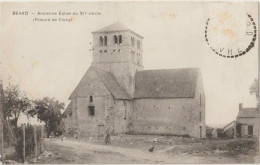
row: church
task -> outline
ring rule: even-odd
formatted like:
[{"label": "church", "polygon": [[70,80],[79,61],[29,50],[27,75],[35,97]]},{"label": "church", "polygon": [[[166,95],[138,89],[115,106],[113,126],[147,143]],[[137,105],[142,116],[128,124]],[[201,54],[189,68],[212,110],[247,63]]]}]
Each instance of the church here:
[{"label": "church", "polygon": [[143,61],[143,37],[119,22],[113,24],[96,31],[92,32],[93,38],[93,52],[92,63],[81,80],[72,93],[69,98],[70,102],[63,114],[62,125],[64,125],[65,134],[70,135],[77,134],[84,137],[96,137],[103,136],[109,131],[111,135],[122,134],[149,134],[187,136],[199,138],[205,138],[206,134],[205,119],[205,98],[201,72],[199,68],[168,69],[150,70],[144,70]]}]

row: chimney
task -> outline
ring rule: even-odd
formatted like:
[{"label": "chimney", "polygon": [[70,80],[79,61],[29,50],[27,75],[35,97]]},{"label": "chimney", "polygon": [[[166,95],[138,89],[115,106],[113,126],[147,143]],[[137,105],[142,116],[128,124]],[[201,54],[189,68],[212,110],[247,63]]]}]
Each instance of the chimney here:
[{"label": "chimney", "polygon": [[239,103],[239,111],[241,111],[243,107],[242,103]]}]

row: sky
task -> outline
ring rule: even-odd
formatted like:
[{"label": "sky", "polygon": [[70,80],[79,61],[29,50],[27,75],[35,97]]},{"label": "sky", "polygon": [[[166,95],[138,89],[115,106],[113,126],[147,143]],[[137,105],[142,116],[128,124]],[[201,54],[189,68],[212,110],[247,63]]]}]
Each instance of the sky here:
[{"label": "sky", "polygon": [[[256,107],[256,97],[249,94],[249,88],[253,81],[258,75],[258,51],[256,46],[243,56],[231,59],[220,57],[212,51],[205,41],[205,28],[207,19],[216,20],[223,24],[215,23],[216,27],[211,27],[211,37],[222,37],[219,43],[210,43],[213,45],[233,43],[234,49],[238,46],[248,45],[244,35],[247,22],[246,13],[250,13],[254,19],[255,23],[258,24],[257,3],[233,2],[110,2],[77,2],[55,3],[26,2],[22,3],[1,3],[1,57],[1,77],[5,87],[9,84],[19,84],[29,98],[38,99],[46,96],[54,97],[68,105],[69,101],[69,96],[91,64],[92,58],[91,44],[92,40],[92,32],[118,21],[144,37],[143,44],[143,64],[145,70],[156,69],[167,69],[197,67],[201,69],[206,99],[206,125],[224,125],[236,119],[239,103],[243,103],[243,107]],[[37,15],[38,12],[72,12],[77,12],[79,15]],[[41,19],[56,18],[57,22],[32,21],[36,18]],[[12,15],[17,11],[21,13],[27,11],[29,15]],[[87,12],[101,13],[96,15],[84,14]],[[225,30],[226,26],[229,30],[226,36]],[[70,18],[70,22],[62,21]],[[259,45],[257,39],[255,45]],[[81,16],[80,12],[85,13]]]}]

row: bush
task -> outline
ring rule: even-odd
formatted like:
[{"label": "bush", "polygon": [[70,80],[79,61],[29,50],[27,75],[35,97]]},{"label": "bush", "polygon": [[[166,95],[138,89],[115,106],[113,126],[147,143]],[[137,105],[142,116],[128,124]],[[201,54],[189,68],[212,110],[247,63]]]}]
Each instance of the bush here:
[{"label": "bush", "polygon": [[229,151],[229,152],[233,153],[231,152],[242,153],[249,153],[247,152],[251,149],[254,149],[256,146],[256,142],[254,140],[250,139],[238,139],[236,140],[231,142],[227,144],[227,147]]}]

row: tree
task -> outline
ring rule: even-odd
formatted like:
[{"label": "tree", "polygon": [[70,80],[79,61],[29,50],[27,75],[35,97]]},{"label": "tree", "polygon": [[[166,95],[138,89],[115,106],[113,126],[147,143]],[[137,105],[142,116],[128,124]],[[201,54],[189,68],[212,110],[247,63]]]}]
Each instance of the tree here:
[{"label": "tree", "polygon": [[30,115],[37,114],[37,118],[45,123],[47,134],[48,139],[49,137],[52,132],[57,133],[59,124],[60,124],[62,116],[61,115],[61,110],[64,109],[65,104],[62,101],[61,103],[53,98],[44,97],[43,99],[37,100],[34,101],[35,107],[33,111],[30,111]]},{"label": "tree", "polygon": [[257,100],[257,106],[259,106],[259,102],[260,104],[259,99],[259,86],[258,81],[259,80],[255,79],[251,86],[249,90],[251,95],[255,95]]},{"label": "tree", "polygon": [[16,129],[17,127],[17,123],[19,116],[20,118],[21,113],[27,112],[31,107],[31,101],[26,96],[24,93],[22,93],[18,86],[18,85],[10,85],[4,90],[3,109],[3,115],[6,120],[10,120],[12,117],[11,124],[14,125]]}]

